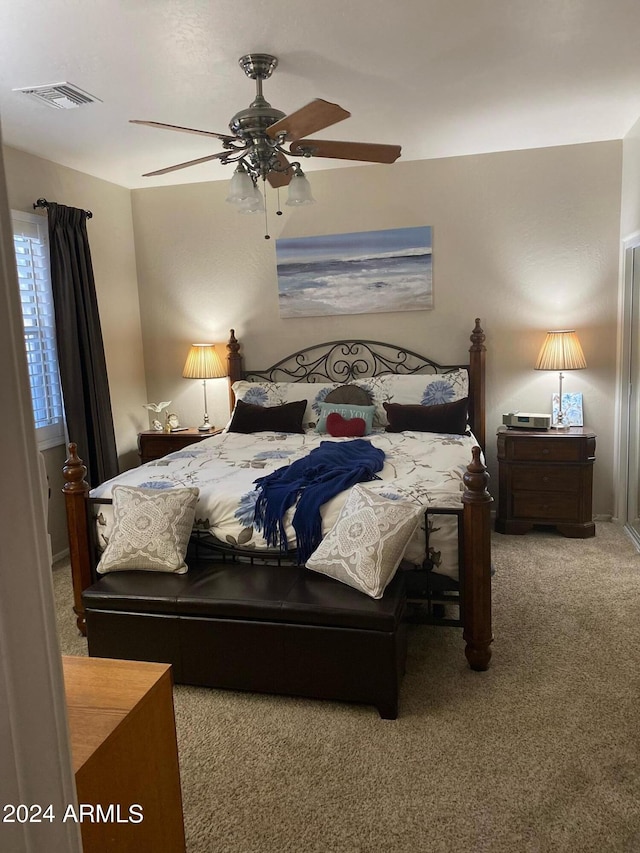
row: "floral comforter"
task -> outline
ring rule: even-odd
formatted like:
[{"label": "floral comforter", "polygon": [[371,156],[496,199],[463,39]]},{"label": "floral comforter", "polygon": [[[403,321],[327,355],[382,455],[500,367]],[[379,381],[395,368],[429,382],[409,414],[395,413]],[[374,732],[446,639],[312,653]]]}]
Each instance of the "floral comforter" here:
[{"label": "floral comforter", "polygon": [[[252,434],[224,433],[213,436],[163,458],[128,471],[92,490],[92,498],[109,497],[113,486],[118,484],[153,489],[194,486],[200,490],[196,513],[196,529],[211,532],[220,541],[246,548],[265,549],[266,544],[260,533],[253,528],[253,514],[257,494],[254,485],[256,479],[307,454],[322,441],[349,441],[311,432],[296,434],[262,432]],[[385,453],[385,463],[379,479],[366,483],[366,487],[392,500],[411,500],[426,507],[441,508],[459,507],[464,487],[462,477],[472,457],[471,449],[477,442],[473,436],[456,436],[419,432],[388,433],[380,431],[366,437]],[[455,516],[430,516],[429,549],[435,572],[457,578],[457,520]],[[415,564],[421,564],[425,555],[425,527],[421,524],[406,550],[404,559]],[[322,507],[323,534],[332,527],[348,493],[343,491]],[[110,505],[99,505],[98,521],[100,542],[107,543],[112,522],[112,511]],[[285,521],[290,545],[295,548],[295,534],[291,525],[292,509]]]}]

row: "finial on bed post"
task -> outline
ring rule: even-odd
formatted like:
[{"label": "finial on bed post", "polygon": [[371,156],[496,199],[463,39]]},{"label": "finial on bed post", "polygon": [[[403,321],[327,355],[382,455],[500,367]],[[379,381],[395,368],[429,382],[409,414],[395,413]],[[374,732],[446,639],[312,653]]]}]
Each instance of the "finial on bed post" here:
[{"label": "finial on bed post", "polygon": [[63,468],[63,474],[65,483],[62,489],[65,501],[74,601],[74,608],[78,629],[86,637],[86,624],[81,592],[92,583],[91,553],[87,501],[89,486],[85,479],[87,468],[77,454],[77,445],[71,442],[68,446],[69,455]]},{"label": "finial on bed post", "polygon": [[472,450],[472,459],[463,477],[465,488],[462,499],[463,505],[463,547],[464,557],[462,599],[463,621],[463,637],[466,643],[465,654],[471,668],[475,670],[487,670],[491,656],[490,645],[493,639],[491,613],[491,520],[490,515],[492,498],[488,491],[489,474],[480,457],[481,449],[476,445]]},{"label": "finial on bed post", "polygon": [[475,318],[475,325],[470,337],[471,343],[469,350],[470,354],[469,373],[470,386],[469,393],[469,407],[472,419],[472,426],[473,432],[483,450],[486,446],[486,414],[485,391],[485,372],[486,348],[484,344],[486,336],[480,325],[480,318]]},{"label": "finial on bed post", "polygon": [[227,344],[227,358],[230,405],[232,411],[236,400],[235,399],[231,385],[242,378],[242,357],[240,354],[240,345],[235,336],[235,330],[231,328],[229,340]]}]

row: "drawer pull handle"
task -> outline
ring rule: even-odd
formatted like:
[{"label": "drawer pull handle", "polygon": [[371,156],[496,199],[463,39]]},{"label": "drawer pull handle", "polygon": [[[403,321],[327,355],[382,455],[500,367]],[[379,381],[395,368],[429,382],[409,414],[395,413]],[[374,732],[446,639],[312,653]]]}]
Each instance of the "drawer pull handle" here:
[{"label": "drawer pull handle", "polygon": [[547,448],[542,449],[542,455],[548,455],[549,453],[549,449]]},{"label": "drawer pull handle", "polygon": [[544,476],[542,479],[543,482],[546,483],[549,481],[549,477],[548,476]]}]

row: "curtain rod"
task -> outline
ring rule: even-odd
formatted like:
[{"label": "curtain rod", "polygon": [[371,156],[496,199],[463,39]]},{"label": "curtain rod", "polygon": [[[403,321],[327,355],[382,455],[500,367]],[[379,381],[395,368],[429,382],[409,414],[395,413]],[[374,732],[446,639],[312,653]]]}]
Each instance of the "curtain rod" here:
[{"label": "curtain rod", "polygon": [[[40,208],[48,208],[50,203],[44,198],[39,198],[33,205],[33,209]],[[91,211],[85,209],[85,213],[88,219],[92,218],[93,215]]]}]

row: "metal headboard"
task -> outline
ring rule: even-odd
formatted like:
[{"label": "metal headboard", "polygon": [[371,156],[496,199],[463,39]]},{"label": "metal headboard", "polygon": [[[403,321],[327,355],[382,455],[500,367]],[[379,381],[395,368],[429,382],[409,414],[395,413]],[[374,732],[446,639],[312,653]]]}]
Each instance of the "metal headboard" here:
[{"label": "metal headboard", "polygon": [[468,369],[468,364],[452,365],[441,365],[410,350],[395,345],[366,340],[344,340],[329,342],[308,347],[283,359],[266,370],[244,370],[244,378],[249,381],[324,382],[349,382],[357,379],[392,374],[443,374],[459,368]]}]

